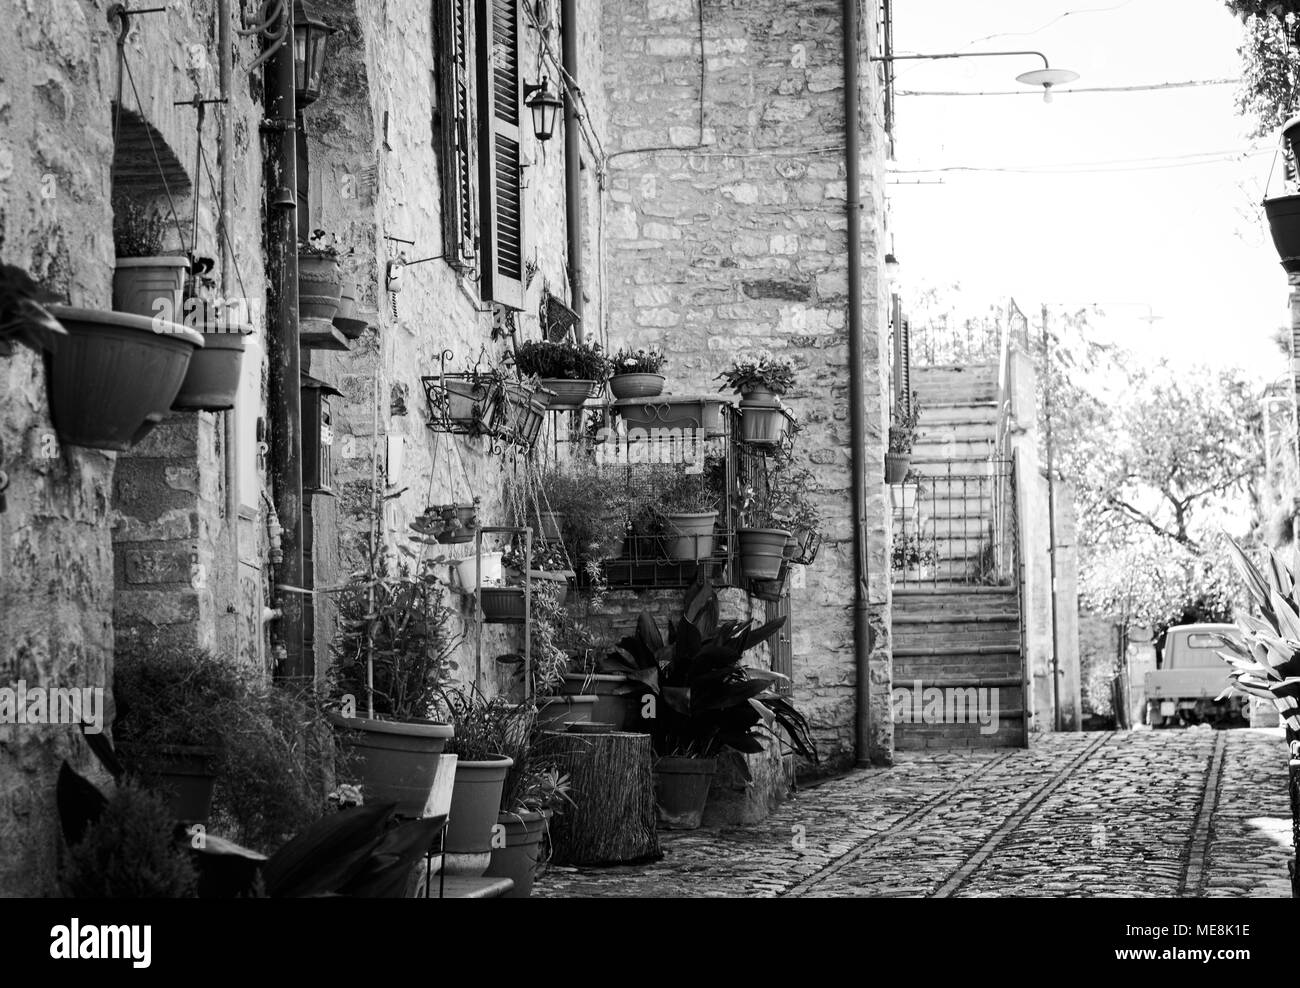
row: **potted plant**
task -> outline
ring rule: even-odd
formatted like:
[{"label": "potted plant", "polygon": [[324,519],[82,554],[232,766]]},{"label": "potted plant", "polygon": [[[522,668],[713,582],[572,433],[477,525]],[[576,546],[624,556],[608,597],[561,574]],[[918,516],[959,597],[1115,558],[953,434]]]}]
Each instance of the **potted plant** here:
[{"label": "potted plant", "polygon": [[784,439],[793,418],[783,405],[781,397],[794,386],[794,366],[788,361],[779,359],[764,349],[755,358],[734,361],[732,367],[718,376],[724,383],[721,388],[729,387],[741,396],[741,441],[766,447],[777,445]]},{"label": "potted plant", "polygon": [[68,335],[66,330],[46,307],[46,303],[53,301],[52,293],[47,292],[24,270],[13,265],[0,263],[0,356],[10,356],[13,342],[22,342],[38,353],[52,352],[57,346],[60,339]]},{"label": "potted plant", "polygon": [[509,753],[513,763],[507,774],[497,821],[499,841],[493,849],[485,876],[512,878],[513,886],[506,898],[526,898],[530,896],[536,874],[543,861],[543,847],[550,819],[567,805],[573,806],[570,777],[552,762],[539,758],[536,751],[537,730],[535,726]]},{"label": "potted plant", "polygon": [[410,527],[419,534],[440,544],[461,544],[472,541],[479,526],[478,513],[481,499],[475,496],[471,501],[429,506],[421,515],[410,523]]},{"label": "potted plant", "polygon": [[421,816],[439,771],[439,758],[452,734],[452,725],[435,719],[444,686],[456,670],[453,654],[461,639],[451,630],[452,611],[436,578],[425,569],[414,575],[400,568],[392,574],[380,540],[375,541],[366,570],[346,586],[338,601],[339,629],[333,644],[336,660],[332,673],[332,690],[341,708],[332,717],[356,763],[366,800],[397,802],[401,815]]},{"label": "potted plant", "polygon": [[[1283,267],[1288,274],[1300,273],[1300,194],[1291,193],[1278,196],[1266,197],[1263,204],[1271,236]],[[1282,136],[1293,161],[1300,161],[1295,155],[1296,148],[1300,141],[1300,117],[1292,117],[1282,126]]]},{"label": "potted plant", "polygon": [[805,718],[771,687],[786,678],[777,673],[743,665],[745,653],[767,641],[786,623],[784,616],[756,627],[752,621],[721,621],[717,594],[705,580],[687,590],[682,612],[665,637],[650,615],[643,613],[638,620],[636,634],[619,642],[648,692],[655,698],[655,717],[649,722],[656,762],[655,781],[660,826],[670,829],[694,829],[700,825],[718,755],[726,749],[750,755],[764,751],[763,736],[776,736],[772,726],[780,727],[796,753],[815,763],[818,757]]},{"label": "potted plant", "polygon": [[435,376],[422,377],[430,412],[430,428],[462,434],[477,435],[488,433],[494,409],[501,398],[502,381],[499,374],[492,370],[476,369],[465,372],[450,372]]},{"label": "potted plant", "polygon": [[575,576],[562,545],[558,543],[534,543],[531,554],[531,560],[526,560],[526,551],[517,539],[504,554],[502,562],[504,571],[519,581],[526,575],[534,586],[547,583],[562,605],[567,596],[571,582]]},{"label": "potted plant", "polygon": [[784,551],[788,559],[807,565],[812,563],[820,543],[821,513],[813,498],[821,489],[817,478],[808,467],[797,467],[790,456],[779,456],[766,480],[769,488],[771,514],[778,525],[792,533]]},{"label": "potted plant", "polygon": [[698,561],[712,556],[714,544],[714,528],[718,515],[718,495],[708,487],[700,476],[682,473],[676,476],[671,484],[660,493],[655,506],[661,521],[665,555],[672,561]]},{"label": "potted plant", "polygon": [[580,408],[586,400],[594,395],[608,374],[609,364],[599,344],[593,341],[580,343],[568,339],[558,342],[543,340],[526,341],[515,348],[513,362],[519,374],[526,378],[535,377],[539,379],[542,387],[553,393],[548,406],[552,410],[574,410]]},{"label": "potted plant", "polygon": [[[511,489],[509,495],[516,524],[530,524],[537,539],[560,544],[571,569],[582,570],[587,577],[594,578],[600,561],[617,554],[623,540],[627,494],[620,485],[611,485],[609,475],[576,461],[565,469],[550,468],[533,475]],[[535,540],[534,551],[540,551]]]},{"label": "potted plant", "polygon": [[307,239],[300,239],[298,243],[298,267],[299,311],[300,317],[333,320],[339,308],[343,284],[339,258],[346,256],[340,247],[338,236],[317,228]]},{"label": "potted plant", "polygon": [[737,537],[743,576],[750,580],[776,580],[782,577],[786,560],[786,548],[793,534],[785,518],[778,514],[778,506],[770,486],[759,487],[749,486],[742,490]]},{"label": "potted plant", "polygon": [[666,356],[655,347],[634,349],[622,348],[610,359],[610,391],[615,399],[656,397],[664,391],[665,377],[660,371],[667,361]]},{"label": "potted plant", "polygon": [[916,437],[921,405],[918,394],[914,391],[910,401],[896,403],[894,421],[889,428],[888,448],[885,459],[885,479],[888,484],[902,483],[910,471],[911,455]]},{"label": "potted plant", "polygon": [[129,449],[170,413],[171,407],[185,379],[193,353],[204,346],[204,336],[180,324],[125,313],[52,305],[46,307],[66,332],[50,359],[50,413],[61,440],[67,444],[116,451]]},{"label": "potted plant", "polygon": [[192,273],[187,283],[184,304],[186,325],[202,334],[204,345],[191,356],[186,374],[172,407],[176,409],[192,409],[219,411],[233,409],[238,390],[242,360],[247,338],[254,331],[249,326],[228,324],[215,310],[207,295],[216,285],[206,274],[214,262],[206,257],[192,260]]},{"label": "potted plant", "polygon": [[115,199],[113,231],[116,260],[113,279],[113,311],[181,324],[183,318],[183,292],[191,261],[185,255],[163,255],[163,244],[166,222],[158,209],[133,196]]},{"label": "potted plant", "polygon": [[891,566],[893,572],[902,574],[905,582],[917,582],[931,579],[938,557],[934,539],[924,540],[918,533],[904,530],[895,534],[892,547]]},{"label": "potted plant", "polygon": [[490,862],[494,828],[500,808],[507,774],[514,761],[504,752],[514,749],[531,728],[533,713],[530,707],[511,703],[503,697],[487,698],[475,687],[441,689],[439,708],[455,729],[446,751],[457,756],[457,766],[448,825],[444,845],[444,868],[447,874],[481,876]]},{"label": "potted plant", "polygon": [[488,433],[504,441],[530,450],[535,444],[554,393],[537,383],[522,381],[503,381],[495,399],[495,403],[489,421]]},{"label": "potted plant", "polygon": [[357,306],[358,287],[356,281],[352,280],[343,284],[340,291],[339,305],[332,322],[348,340],[357,340],[369,325],[367,320],[359,317]]}]

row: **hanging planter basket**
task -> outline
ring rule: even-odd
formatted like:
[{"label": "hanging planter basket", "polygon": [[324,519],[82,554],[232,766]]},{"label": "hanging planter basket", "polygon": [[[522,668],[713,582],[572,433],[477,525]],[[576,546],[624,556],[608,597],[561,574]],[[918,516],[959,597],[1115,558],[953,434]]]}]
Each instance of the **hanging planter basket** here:
[{"label": "hanging planter basket", "polygon": [[429,428],[437,432],[466,435],[479,435],[488,433],[491,428],[491,421],[498,404],[502,399],[502,387],[500,382],[490,376],[471,373],[446,373],[436,376],[421,377],[429,410]]},{"label": "hanging planter basket", "polygon": [[116,451],[129,449],[168,415],[185,378],[192,355],[204,345],[203,335],[182,325],[116,312],[52,305],[47,308],[69,333],[59,341],[50,363],[50,413],[59,436],[66,444]]},{"label": "hanging planter basket", "polygon": [[506,382],[502,386],[491,422],[491,433],[502,440],[530,450],[534,446],[540,433],[552,393],[547,389],[521,382]]},{"label": "hanging planter basket", "polygon": [[356,303],[357,286],[354,282],[343,287],[341,291],[338,308],[333,318],[333,325],[349,340],[357,340],[369,326],[369,320],[362,318]]},{"label": "hanging planter basket", "polygon": [[480,592],[480,602],[484,623],[524,624],[525,620],[526,601],[524,588],[515,586],[508,587],[481,587]]},{"label": "hanging planter basket", "polygon": [[1289,274],[1300,274],[1300,195],[1288,195],[1265,199],[1263,204],[1268,221],[1272,239],[1284,270]]},{"label": "hanging planter basket", "polygon": [[793,417],[787,410],[777,405],[749,405],[741,401],[741,420],[740,441],[754,446],[771,447],[779,445],[786,437]]},{"label": "hanging planter basket", "polygon": [[782,576],[786,547],[792,535],[788,530],[758,528],[740,528],[737,532],[742,566],[745,577],[752,580],[775,580]]},{"label": "hanging planter basket", "polygon": [[240,380],[240,374],[247,337],[251,330],[224,332],[206,332],[202,333],[204,345],[192,355],[186,375],[172,407],[178,409],[221,411],[234,408]]},{"label": "hanging planter basket", "polygon": [[615,399],[656,397],[662,394],[666,383],[665,375],[656,373],[639,372],[635,373],[614,374],[609,380],[610,392]]},{"label": "hanging planter basket", "polygon": [[547,407],[548,411],[573,411],[582,408],[586,401],[595,397],[599,394],[600,383],[596,380],[578,379],[541,378],[540,381],[541,387],[551,392],[553,396],[549,400]]},{"label": "hanging planter basket", "polygon": [[113,278],[113,311],[174,322],[182,322],[183,287],[191,265],[187,257],[181,256],[152,256],[131,258],[117,258]]}]

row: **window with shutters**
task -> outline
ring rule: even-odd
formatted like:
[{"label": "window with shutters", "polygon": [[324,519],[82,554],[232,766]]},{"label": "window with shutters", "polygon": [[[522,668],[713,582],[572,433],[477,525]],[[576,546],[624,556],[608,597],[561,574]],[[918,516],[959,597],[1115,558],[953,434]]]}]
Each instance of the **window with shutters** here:
[{"label": "window with shutters", "polygon": [[905,315],[898,295],[891,295],[891,319],[893,334],[893,371],[894,399],[896,407],[910,410],[912,389],[911,381],[912,373],[912,359],[909,321]]},{"label": "window with shutters", "polygon": [[522,192],[522,144],[521,15],[521,0],[478,0],[477,12],[479,121],[479,184],[482,263],[480,269],[482,297],[518,309],[523,309],[524,281],[524,206]]},{"label": "window with shutters", "polygon": [[451,266],[462,273],[473,274],[477,270],[480,220],[478,201],[478,150],[475,120],[477,81],[475,67],[475,0],[434,0],[438,95],[436,132],[440,156],[444,257]]}]

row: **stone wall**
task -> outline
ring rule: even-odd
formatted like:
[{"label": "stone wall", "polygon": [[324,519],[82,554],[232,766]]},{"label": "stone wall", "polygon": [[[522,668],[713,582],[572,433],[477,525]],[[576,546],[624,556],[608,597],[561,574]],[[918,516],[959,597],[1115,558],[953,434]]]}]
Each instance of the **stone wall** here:
[{"label": "stone wall", "polygon": [[[610,174],[606,215],[607,331],[611,346],[656,344],[669,354],[669,389],[678,393],[714,392],[717,374],[739,354],[766,348],[795,362],[799,381],[789,403],[804,425],[798,437],[799,458],[812,466],[824,488],[817,496],[827,538],[815,565],[795,575],[791,602],[796,703],[812,721],[819,748],[831,766],[854,760],[855,687],[847,336],[848,280],[841,5],[705,0],[703,8],[703,94],[699,11],[692,0],[621,0],[604,4],[605,98],[610,106]],[[889,699],[887,517],[883,497],[883,436],[887,422],[882,273],[883,169],[873,67],[863,66],[863,199],[866,365],[870,595],[876,647],[872,657],[874,755],[888,759],[892,746]],[[873,19],[864,15],[863,52],[875,46]]]}]

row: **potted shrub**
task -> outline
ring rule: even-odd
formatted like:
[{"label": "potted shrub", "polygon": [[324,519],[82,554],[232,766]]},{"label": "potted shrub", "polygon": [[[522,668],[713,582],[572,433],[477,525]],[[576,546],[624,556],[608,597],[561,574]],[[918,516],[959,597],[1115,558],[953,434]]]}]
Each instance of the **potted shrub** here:
[{"label": "potted shrub", "polygon": [[672,561],[697,561],[711,557],[713,553],[715,523],[718,515],[718,495],[707,486],[699,476],[682,473],[660,495],[656,507],[661,519],[665,554]]},{"label": "potted shrub", "polygon": [[918,533],[904,530],[895,534],[892,547],[891,566],[894,573],[902,575],[904,582],[919,582],[932,579],[938,556],[934,539],[922,539]]},{"label": "potted shrub", "polygon": [[[588,578],[597,578],[599,561],[617,555],[624,537],[626,493],[621,486],[611,485],[609,476],[589,467],[575,464],[564,470],[549,468],[526,480],[510,492],[510,502],[515,505],[515,524],[530,524],[538,538],[561,545],[566,559],[573,570],[581,569]],[[534,552],[540,551],[535,540]]]},{"label": "potted shrub", "polygon": [[636,634],[619,643],[655,700],[655,715],[649,726],[656,760],[655,779],[659,824],[668,829],[693,829],[699,826],[716,766],[715,756],[728,749],[745,754],[762,753],[764,735],[776,737],[771,725],[778,727],[788,738],[793,751],[815,763],[818,757],[806,721],[786,698],[775,693],[771,687],[786,678],[775,672],[743,665],[745,653],[770,639],[786,623],[783,617],[756,627],[752,621],[721,621],[716,591],[705,581],[687,590],[682,611],[667,637],[661,633],[650,615],[643,613],[638,620]]},{"label": "potted shrub", "polygon": [[570,567],[562,545],[555,543],[533,543],[531,559],[527,561],[524,546],[517,540],[503,556],[502,564],[505,572],[520,581],[527,575],[533,586],[548,585],[560,603],[564,602],[575,574]]},{"label": "potted shrub", "polygon": [[497,821],[499,841],[492,851],[490,863],[484,874],[491,877],[507,877],[512,879],[514,888],[504,897],[525,898],[530,896],[536,874],[543,862],[544,844],[550,819],[567,805],[573,806],[570,777],[553,763],[539,758],[536,753],[537,729],[534,725],[523,742],[515,745],[509,753],[513,763],[507,774]]},{"label": "potted shrub", "polygon": [[820,530],[821,518],[820,511],[813,498],[821,489],[816,477],[808,467],[797,467],[789,456],[778,456],[766,482],[770,492],[769,504],[772,516],[780,527],[788,529],[791,535],[784,551],[787,558],[805,565],[811,564],[821,540]]},{"label": "potted shrub", "polygon": [[770,446],[779,444],[785,436],[793,418],[782,404],[781,397],[794,386],[794,366],[788,361],[779,359],[764,349],[754,358],[735,361],[733,366],[718,376],[724,383],[721,388],[729,387],[741,396],[741,440],[755,445]]},{"label": "potted shrub", "polygon": [[117,451],[129,449],[170,413],[171,407],[185,379],[193,353],[204,346],[204,336],[179,324],[138,315],[50,304],[47,309],[67,332],[50,357],[50,413],[61,440],[67,444]]},{"label": "potted shrub", "polygon": [[515,748],[530,729],[533,715],[531,708],[510,702],[503,697],[487,698],[475,687],[440,690],[440,709],[455,729],[446,751],[458,757],[449,821],[444,841],[444,869],[447,873],[474,876],[482,875],[490,861],[494,828],[500,808],[507,774],[514,761],[504,752]]},{"label": "potted shrub", "polygon": [[333,320],[339,309],[343,283],[339,259],[345,255],[339,245],[338,236],[316,228],[309,238],[298,242],[298,267],[299,317]]},{"label": "potted shrub", "polygon": [[921,406],[918,393],[913,392],[910,402],[900,402],[896,405],[894,421],[889,428],[888,448],[885,459],[886,483],[891,484],[903,483],[910,471],[911,455],[916,437]]},{"label": "potted shrub", "polygon": [[115,201],[113,230],[116,259],[113,280],[113,311],[180,324],[183,320],[183,292],[191,261],[185,255],[163,255],[163,245],[166,223],[161,211],[137,198],[123,197]]},{"label": "potted shrub", "polygon": [[409,524],[413,530],[439,544],[463,544],[474,540],[476,531],[479,527],[478,513],[481,499],[476,497],[471,501],[429,506],[421,515]]},{"label": "potted shrub", "polygon": [[339,629],[333,644],[336,658],[331,689],[342,707],[333,718],[357,764],[356,771],[367,801],[395,801],[402,816],[421,816],[439,770],[439,758],[452,734],[452,725],[435,719],[444,686],[457,668],[452,656],[460,640],[451,628],[452,611],[436,578],[425,570],[415,575],[401,570],[391,575],[381,541],[376,539],[367,570],[346,586],[339,600]]},{"label": "potted shrub", "polygon": [[242,360],[247,337],[254,331],[248,326],[230,324],[222,320],[205,294],[215,287],[213,280],[200,273],[211,269],[212,259],[200,258],[195,260],[194,267],[187,285],[184,304],[186,325],[202,334],[204,346],[192,354],[185,377],[172,405],[173,409],[193,409],[220,411],[233,408],[238,390]]},{"label": "potted shrub", "polygon": [[578,343],[567,339],[560,342],[537,340],[524,342],[515,348],[513,359],[516,369],[521,376],[538,378],[542,387],[553,393],[548,406],[552,410],[574,410],[580,408],[587,399],[594,396],[608,373],[609,363],[598,343],[590,342]]},{"label": "potted shrub", "polygon": [[489,432],[493,412],[501,396],[502,383],[499,375],[493,371],[476,371],[447,373],[436,376],[427,376],[422,378],[430,408],[430,427],[436,430],[472,435],[479,435]]},{"label": "potted shrub", "polygon": [[632,350],[628,348],[621,349],[610,359],[610,392],[615,399],[656,397],[664,391],[665,377],[660,371],[667,361],[665,355],[655,347]]}]

